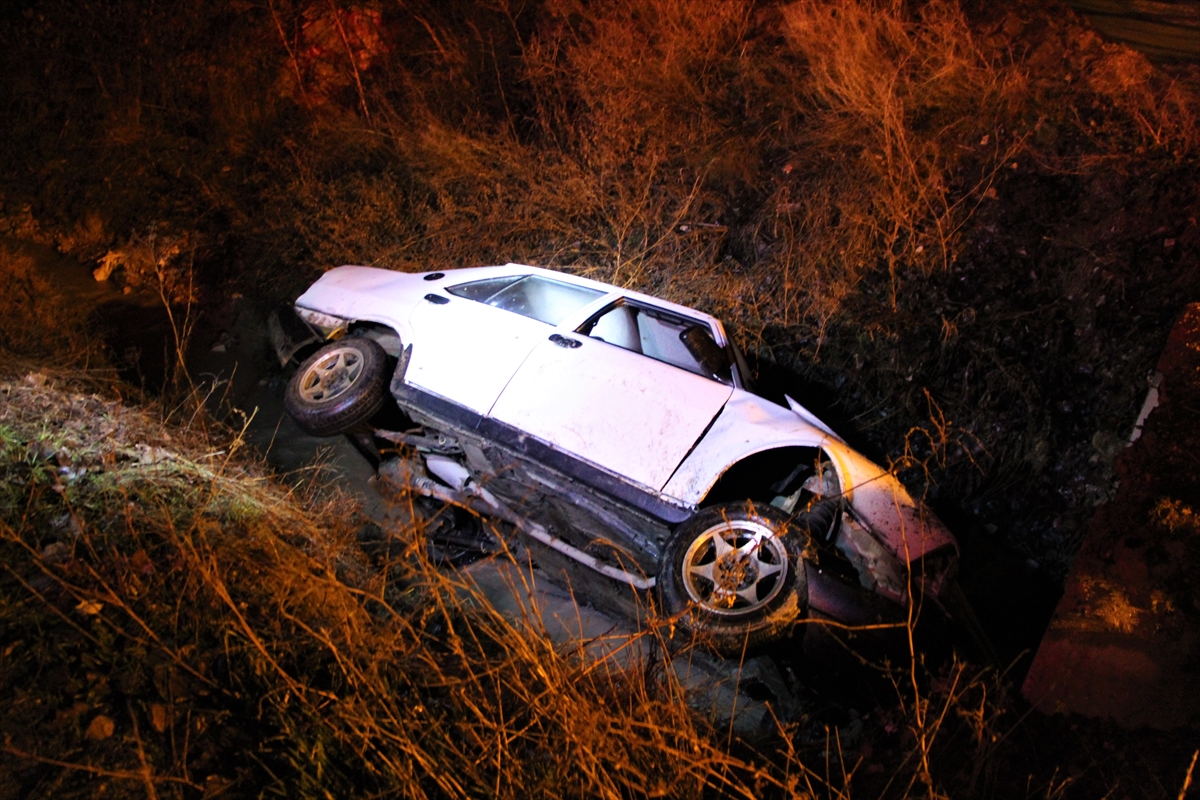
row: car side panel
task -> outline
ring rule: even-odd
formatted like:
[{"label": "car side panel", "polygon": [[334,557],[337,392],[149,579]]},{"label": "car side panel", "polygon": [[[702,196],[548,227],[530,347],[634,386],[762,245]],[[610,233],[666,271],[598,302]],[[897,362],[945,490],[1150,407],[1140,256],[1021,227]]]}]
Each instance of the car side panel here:
[{"label": "car side panel", "polygon": [[431,291],[416,306],[410,319],[413,349],[405,378],[405,382],[451,400],[480,414],[486,414],[532,349],[555,331],[550,325],[475,301],[451,295],[444,291],[431,287]]},{"label": "car side panel", "polygon": [[731,387],[576,332],[565,337],[569,347],[546,341],[537,346],[498,399],[489,416],[501,422],[527,432],[563,450],[658,492],[734,391]]},{"label": "car side panel", "polygon": [[[575,457],[528,433],[479,414],[445,399],[393,379],[393,394],[400,406],[416,421],[438,430],[467,430],[474,436],[495,443],[529,461],[546,466],[618,501],[667,524],[677,524],[689,518],[696,511],[694,507],[635,484],[626,478]],[[504,467],[498,464],[497,469],[502,471]]]}]

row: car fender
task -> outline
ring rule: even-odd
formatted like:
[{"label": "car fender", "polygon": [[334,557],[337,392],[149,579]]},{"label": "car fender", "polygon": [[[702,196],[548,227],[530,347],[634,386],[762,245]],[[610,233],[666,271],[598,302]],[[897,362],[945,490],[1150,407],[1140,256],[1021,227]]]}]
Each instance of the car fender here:
[{"label": "car fender", "polygon": [[951,548],[957,553],[957,540],[929,508],[913,498],[896,476],[856,451],[838,439],[830,438],[821,445],[835,462],[847,499],[856,515],[888,550],[905,564],[910,564],[935,551]]},{"label": "car fender", "polygon": [[788,447],[820,447],[830,456],[838,473],[845,499],[857,519],[868,527],[887,549],[905,564],[911,563],[936,550],[957,546],[954,537],[924,505],[914,500],[895,476],[856,451],[834,434],[808,420],[813,415],[782,407],[743,390],[735,390],[714,423],[681,464],[663,489],[664,494],[698,506],[720,477],[730,468],[747,457],[763,451]]},{"label": "car fender", "polygon": [[296,309],[303,317],[305,310],[352,322],[373,322],[391,327],[407,345],[411,340],[412,332],[408,319],[413,309],[425,294],[430,284],[425,281],[422,274],[413,274],[369,267],[346,265],[329,270],[308,288],[295,302]]}]

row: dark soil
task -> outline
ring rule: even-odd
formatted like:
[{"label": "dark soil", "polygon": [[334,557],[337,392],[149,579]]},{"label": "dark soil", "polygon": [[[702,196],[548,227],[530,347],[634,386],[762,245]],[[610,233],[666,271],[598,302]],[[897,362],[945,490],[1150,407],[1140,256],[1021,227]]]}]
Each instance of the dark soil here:
[{"label": "dark soil", "polygon": [[945,274],[899,276],[895,309],[889,308],[890,280],[884,272],[872,275],[851,302],[854,308],[818,342],[789,340],[783,330],[775,333],[773,351],[808,378],[820,400],[850,424],[850,434],[869,455],[920,469],[908,474],[940,513],[951,519],[971,519],[1061,581],[1094,508],[1112,495],[1114,457],[1131,430],[1167,332],[1188,298],[1200,297],[1200,234],[1195,177],[1190,166],[1150,175],[1045,176],[1021,182],[1018,196],[981,208],[978,224],[983,233]]}]

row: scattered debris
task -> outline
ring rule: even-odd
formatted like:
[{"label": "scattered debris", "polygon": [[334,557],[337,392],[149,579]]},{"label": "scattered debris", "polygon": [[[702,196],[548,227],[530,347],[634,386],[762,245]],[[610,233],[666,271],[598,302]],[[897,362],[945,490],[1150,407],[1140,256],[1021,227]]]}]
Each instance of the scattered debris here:
[{"label": "scattered debris", "polygon": [[1127,443],[1132,444],[1141,437],[1144,425],[1150,414],[1159,404],[1159,386],[1162,380],[1162,374],[1156,371],[1148,378],[1149,388],[1144,402],[1140,410],[1132,432]]}]

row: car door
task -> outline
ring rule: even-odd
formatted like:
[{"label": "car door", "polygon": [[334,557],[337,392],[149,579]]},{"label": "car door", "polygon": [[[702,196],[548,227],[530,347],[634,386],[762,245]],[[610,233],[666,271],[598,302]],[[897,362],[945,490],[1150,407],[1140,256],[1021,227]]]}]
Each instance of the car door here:
[{"label": "car door", "polygon": [[404,383],[433,393],[484,416],[532,349],[554,331],[554,325],[567,315],[602,297],[604,292],[535,275],[514,275],[477,280],[431,290],[415,309],[409,321],[413,331],[413,347]]},{"label": "car door", "polygon": [[679,338],[684,331],[699,324],[708,330],[706,323],[639,303],[621,300],[601,311],[576,331],[557,332],[537,344],[500,395],[489,416],[495,420],[531,434],[560,449],[658,492],[732,394],[732,385],[705,375]]}]

